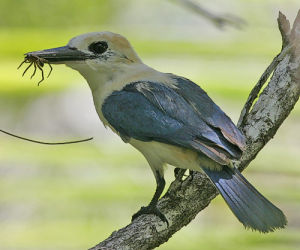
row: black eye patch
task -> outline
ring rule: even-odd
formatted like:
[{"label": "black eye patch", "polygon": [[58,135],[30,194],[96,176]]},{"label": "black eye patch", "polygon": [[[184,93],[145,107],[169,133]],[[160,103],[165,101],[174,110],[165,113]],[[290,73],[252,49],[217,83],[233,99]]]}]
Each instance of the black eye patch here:
[{"label": "black eye patch", "polygon": [[107,42],[103,41],[98,41],[100,42],[95,42],[93,43],[88,46],[88,50],[96,54],[101,54],[105,52],[107,50],[108,46]]}]

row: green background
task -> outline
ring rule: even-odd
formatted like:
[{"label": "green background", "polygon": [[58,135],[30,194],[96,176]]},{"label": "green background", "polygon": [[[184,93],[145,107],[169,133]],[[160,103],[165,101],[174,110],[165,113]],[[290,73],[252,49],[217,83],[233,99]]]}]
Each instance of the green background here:
[{"label": "green background", "polygon": [[[70,38],[85,32],[109,30],[123,34],[128,38],[145,63],[163,72],[170,72],[187,77],[201,85],[232,119],[236,122],[250,90],[281,47],[281,38],[278,31],[276,20],[279,9],[293,21],[300,4],[296,0],[280,1],[216,1],[204,2],[206,7],[218,13],[223,12],[233,13],[245,19],[248,24],[241,30],[230,28],[219,30],[205,20],[170,1],[148,0],[87,0],[83,1],[17,0],[0,0],[0,128],[25,136],[50,141],[56,141],[94,136],[93,142],[64,146],[43,146],[17,140],[1,134],[0,161],[0,249],[87,249],[109,236],[111,232],[129,223],[132,214],[149,201],[154,191],[155,183],[151,170],[141,155],[103,127],[96,115],[88,86],[79,74],[63,66],[54,66],[53,74],[38,87],[39,73],[30,81],[31,70],[22,78],[22,71],[16,69],[26,52],[65,45]],[[300,249],[300,170],[299,166],[300,136],[299,132],[300,118],[300,108],[298,103],[274,138],[261,152],[245,172],[245,176],[265,195],[284,211],[289,221],[287,229],[270,234],[261,234],[245,230],[227,208],[220,196],[191,223],[173,236],[161,249]],[[173,167],[167,169],[167,183],[173,180]]]}]

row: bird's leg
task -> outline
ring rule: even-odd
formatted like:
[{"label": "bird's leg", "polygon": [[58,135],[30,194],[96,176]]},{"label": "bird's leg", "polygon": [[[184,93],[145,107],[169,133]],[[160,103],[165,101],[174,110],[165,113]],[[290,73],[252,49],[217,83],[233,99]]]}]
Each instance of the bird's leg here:
[{"label": "bird's leg", "polygon": [[194,177],[195,171],[191,170],[189,170],[189,174],[191,178],[190,180],[192,181]]},{"label": "bird's leg", "polygon": [[176,179],[180,181],[182,181],[182,179],[186,171],[186,169],[176,168],[174,169],[174,173],[175,179]]},{"label": "bird's leg", "polygon": [[157,206],[158,201],[163,191],[165,186],[165,182],[164,177],[158,172],[160,171],[156,171],[155,174],[157,185],[155,193],[148,206],[144,207],[140,207],[142,208],[136,213],[132,216],[132,221],[138,217],[144,214],[153,214],[158,216],[162,221],[167,223],[168,227],[169,225],[168,221],[163,213],[161,213]]}]

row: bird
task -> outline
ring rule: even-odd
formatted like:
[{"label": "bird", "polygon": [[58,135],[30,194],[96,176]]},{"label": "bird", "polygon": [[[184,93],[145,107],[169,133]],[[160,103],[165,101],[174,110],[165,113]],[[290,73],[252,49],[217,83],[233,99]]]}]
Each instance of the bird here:
[{"label": "bird", "polygon": [[215,186],[237,219],[247,228],[265,233],[286,227],[287,220],[283,212],[273,204],[253,187],[234,165],[234,161],[240,159],[246,147],[246,140],[244,135],[224,112],[208,95],[200,86],[188,79],[171,73],[164,73],[144,64],[127,39],[122,35],[107,31],[87,33],[74,37],[65,46],[25,53],[26,58],[38,58],[50,64],[63,64],[79,72],[86,80],[91,90],[96,111],[104,126],[109,128],[125,142],[137,149],[145,158],[152,170],[156,181],[156,190],[149,204],[141,209],[131,217],[134,220],[144,214],[153,214],[157,216],[164,222],[168,224],[166,216],[158,209],[157,204],[165,187],[164,171],[166,165],[171,165],[178,169],[182,169],[204,173]]}]

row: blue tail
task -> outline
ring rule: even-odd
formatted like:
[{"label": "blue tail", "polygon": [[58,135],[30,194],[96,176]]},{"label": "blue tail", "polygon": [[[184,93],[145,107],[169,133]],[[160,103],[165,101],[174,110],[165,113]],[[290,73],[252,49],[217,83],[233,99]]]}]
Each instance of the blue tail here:
[{"label": "blue tail", "polygon": [[264,233],[273,231],[278,228],[284,228],[287,223],[286,218],[282,211],[275,206],[257,191],[242,175],[236,168],[232,169],[227,166],[223,166],[223,171],[213,171],[206,168],[202,168],[214,184],[234,214],[238,219],[246,228],[250,228]]}]

